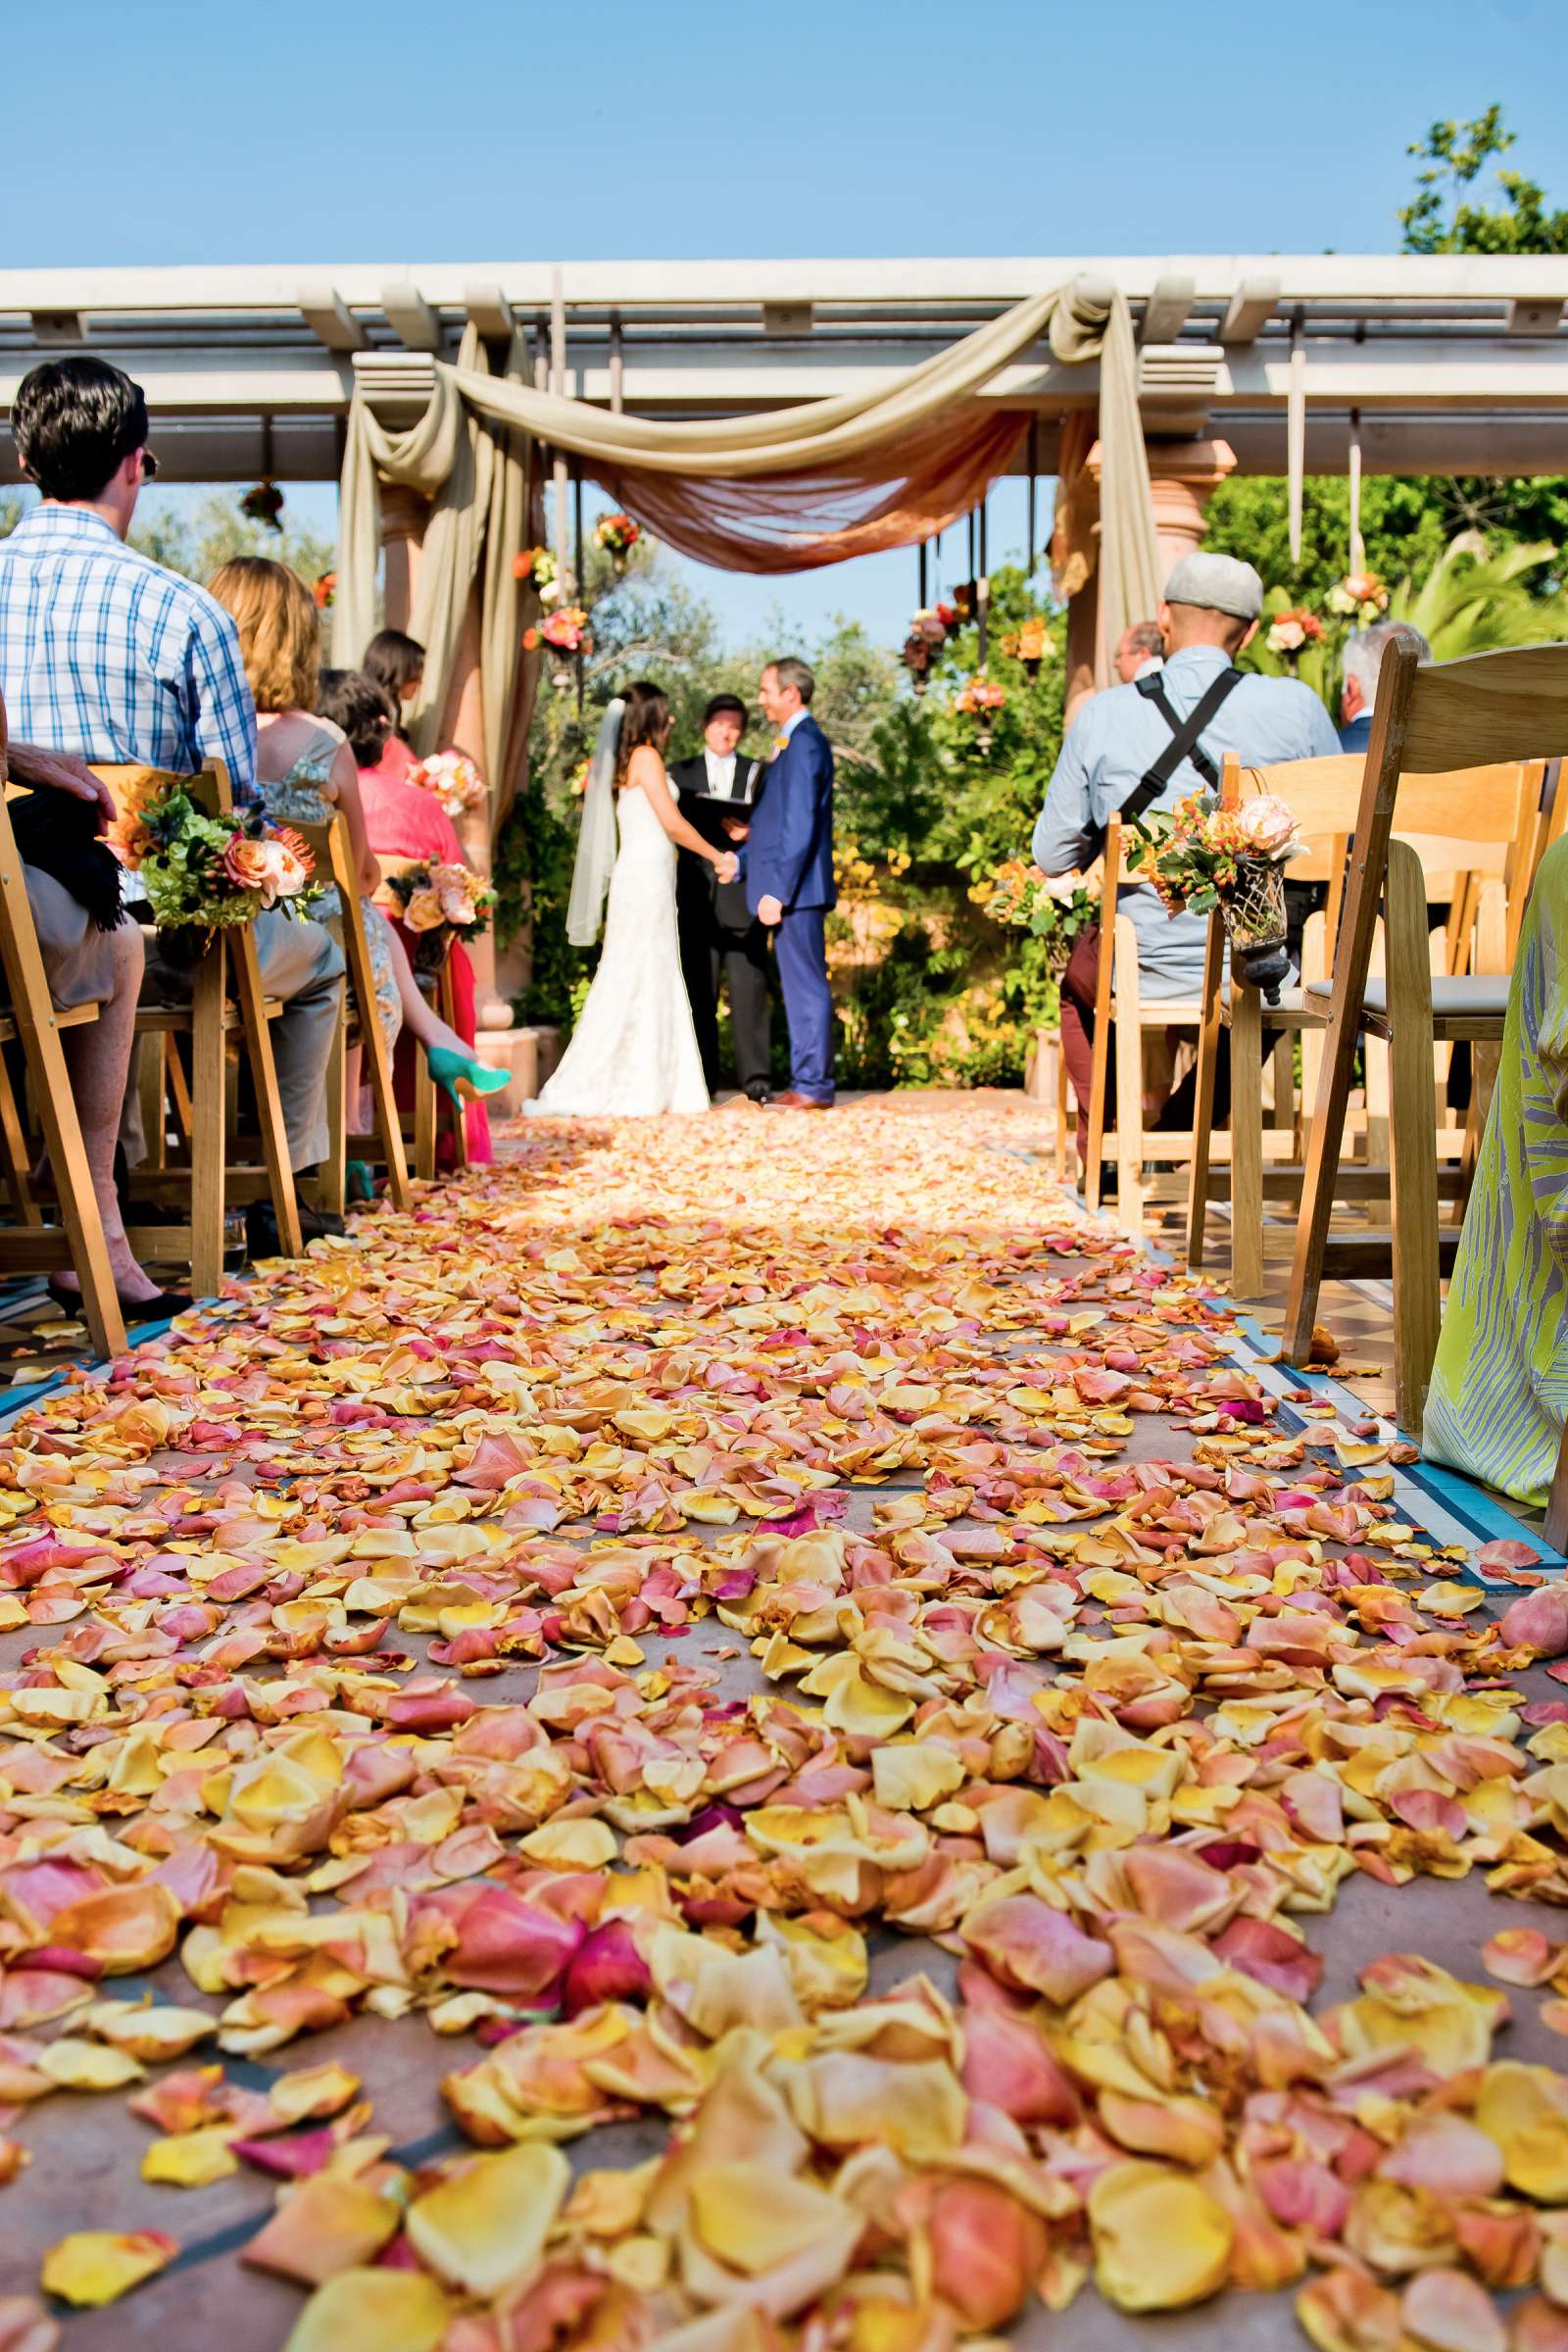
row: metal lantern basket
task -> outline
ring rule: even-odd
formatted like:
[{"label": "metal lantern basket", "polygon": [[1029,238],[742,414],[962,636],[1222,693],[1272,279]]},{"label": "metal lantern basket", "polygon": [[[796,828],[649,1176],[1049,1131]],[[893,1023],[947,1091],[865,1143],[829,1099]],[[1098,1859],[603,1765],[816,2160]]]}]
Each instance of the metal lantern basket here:
[{"label": "metal lantern basket", "polygon": [[1230,946],[1232,968],[1238,977],[1261,991],[1270,1004],[1279,1004],[1281,986],[1290,970],[1283,863],[1273,859],[1244,857],[1237,859],[1236,883],[1219,893],[1221,912]]}]

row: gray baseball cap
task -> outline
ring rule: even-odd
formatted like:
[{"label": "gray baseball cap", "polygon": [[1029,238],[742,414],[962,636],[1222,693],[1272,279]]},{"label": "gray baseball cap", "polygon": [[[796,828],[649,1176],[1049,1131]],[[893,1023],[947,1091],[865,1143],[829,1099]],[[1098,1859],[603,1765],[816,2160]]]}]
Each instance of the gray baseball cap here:
[{"label": "gray baseball cap", "polygon": [[1163,600],[1220,612],[1249,622],[1261,616],[1263,590],[1260,575],[1250,564],[1222,554],[1199,552],[1180,558],[1165,583]]}]

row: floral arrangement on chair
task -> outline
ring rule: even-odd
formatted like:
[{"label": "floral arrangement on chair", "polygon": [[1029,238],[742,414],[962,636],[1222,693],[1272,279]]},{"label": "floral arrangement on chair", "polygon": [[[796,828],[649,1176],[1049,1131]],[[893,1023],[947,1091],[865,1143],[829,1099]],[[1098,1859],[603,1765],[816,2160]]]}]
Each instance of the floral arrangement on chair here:
[{"label": "floral arrangement on chair", "polygon": [[1218,806],[1203,794],[1193,794],[1169,810],[1152,810],[1132,828],[1126,865],[1151,879],[1170,914],[1220,910],[1231,944],[1233,965],[1241,977],[1263,990],[1271,1004],[1278,1004],[1280,984],[1288,971],[1283,865],[1303,847],[1295,812],[1276,797],[1261,794],[1231,808]]},{"label": "floral arrangement on chair", "polygon": [[299,918],[318,892],[313,854],[297,833],[270,825],[260,808],[247,808],[221,815],[209,815],[178,780],[155,780],[109,828],[109,844],[122,864],[140,878],[160,930],[201,933],[204,945],[216,930],[243,925],[272,907]]},{"label": "floral arrangement on chair", "polygon": [[1386,613],[1390,600],[1390,590],[1378,575],[1368,572],[1348,574],[1328,592],[1325,600],[1328,611],[1337,615],[1353,619],[1357,627],[1368,627]]},{"label": "floral arrangement on chair", "polygon": [[626,514],[617,512],[603,516],[595,525],[593,535],[595,545],[611,557],[617,574],[625,570],[631,552],[643,536],[642,526]]},{"label": "floral arrangement on chair", "polygon": [[335,570],[328,570],[318,574],[312,587],[313,598],[318,610],[325,611],[332,609],[335,597],[336,575]]},{"label": "floral arrangement on chair", "polygon": [[408,781],[432,793],[447,815],[453,817],[485,805],[488,799],[488,789],[474,762],[455,749],[429,756],[410,769]]},{"label": "floral arrangement on chair", "polygon": [[419,970],[437,970],[444,964],[454,940],[466,944],[485,931],[497,901],[497,893],[467,866],[447,860],[417,863],[386,875],[386,887],[407,929],[416,936],[412,961]]},{"label": "floral arrangement on chair", "polygon": [[974,881],[967,895],[991,919],[1009,928],[1022,929],[1046,943],[1051,968],[1059,976],[1078,938],[1098,921],[1101,909],[1097,896],[1078,874],[1047,876],[1039,866],[1011,858]]},{"label": "floral arrangement on chair", "polygon": [[563,592],[555,557],[549,549],[539,546],[522,551],[514,560],[514,574],[520,581],[530,584],[542,604],[558,603]]}]

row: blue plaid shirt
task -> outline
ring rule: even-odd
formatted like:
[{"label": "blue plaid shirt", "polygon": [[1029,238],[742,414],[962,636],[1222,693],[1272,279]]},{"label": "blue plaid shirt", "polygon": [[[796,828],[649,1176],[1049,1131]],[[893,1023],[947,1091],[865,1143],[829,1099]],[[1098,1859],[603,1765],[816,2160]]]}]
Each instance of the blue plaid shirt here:
[{"label": "blue plaid shirt", "polygon": [[233,619],[207,592],[125,546],[105,519],[82,507],[40,503],[0,543],[0,683],[10,733],[19,741],[103,762],[137,762],[191,774],[210,757],[225,761],[237,802],[255,797],[256,718]]}]

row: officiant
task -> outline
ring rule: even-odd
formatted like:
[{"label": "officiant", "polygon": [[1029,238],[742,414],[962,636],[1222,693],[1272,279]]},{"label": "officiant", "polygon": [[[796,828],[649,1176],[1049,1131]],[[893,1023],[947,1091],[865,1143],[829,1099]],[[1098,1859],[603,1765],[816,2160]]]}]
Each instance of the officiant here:
[{"label": "officiant", "polygon": [[[721,981],[728,992],[738,1086],[755,1102],[768,1099],[771,1044],[767,933],[749,912],[744,882],[718,883],[711,864],[684,849],[678,853],[677,901],[682,968],[709,1093],[719,1090],[718,998]],[[712,846],[737,848],[746,838],[764,775],[761,763],[738,752],[749,721],[746,705],[737,697],[720,693],[710,700],[704,717],[704,750],[667,770],[684,816]]]}]

